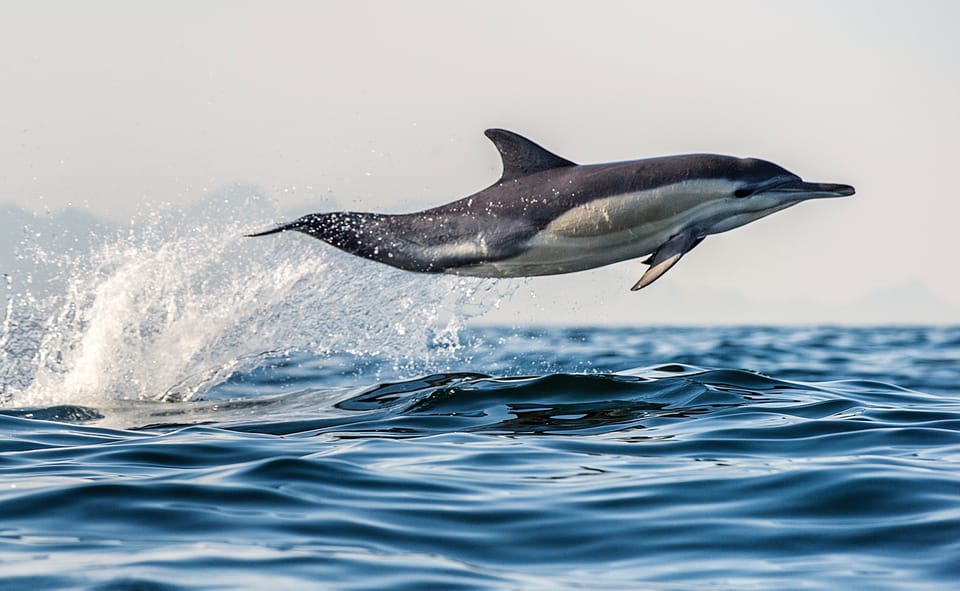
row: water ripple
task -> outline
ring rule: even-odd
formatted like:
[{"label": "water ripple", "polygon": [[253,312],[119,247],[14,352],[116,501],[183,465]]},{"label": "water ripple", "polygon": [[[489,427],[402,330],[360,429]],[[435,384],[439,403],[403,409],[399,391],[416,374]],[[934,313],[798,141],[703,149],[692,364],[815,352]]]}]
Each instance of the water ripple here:
[{"label": "water ripple", "polygon": [[[331,588],[683,589],[709,587],[720,589],[943,589],[960,577],[960,398],[937,373],[924,391],[884,382],[871,370],[829,373],[821,382],[726,367],[714,369],[702,363],[678,362],[615,371],[481,372],[471,368],[367,385],[318,386],[304,378],[304,366],[286,365],[300,389],[288,390],[283,369],[273,368],[273,381],[253,371],[258,390],[230,399],[223,394],[249,382],[241,377],[201,401],[107,401],[95,407],[72,405],[2,409],[0,451],[0,552],[5,588],[33,587],[124,589],[302,588],[321,580]],[[841,333],[737,331],[736,337],[763,343],[769,333],[788,341],[836,345]],[[616,331],[577,332],[607,358],[605,343]],[[934,341],[911,330],[905,335],[887,334],[888,343]],[[764,352],[744,345],[747,358]]]}]

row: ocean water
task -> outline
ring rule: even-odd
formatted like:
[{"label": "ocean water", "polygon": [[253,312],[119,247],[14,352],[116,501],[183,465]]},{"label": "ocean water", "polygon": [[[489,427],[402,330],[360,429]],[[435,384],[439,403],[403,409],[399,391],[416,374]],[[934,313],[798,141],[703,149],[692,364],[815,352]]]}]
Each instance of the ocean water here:
[{"label": "ocean water", "polygon": [[348,257],[311,240],[250,241],[239,235],[275,215],[268,204],[253,198],[234,204],[239,214],[215,228],[194,223],[197,212],[154,211],[119,231],[56,243],[45,233],[28,231],[17,252],[26,270],[8,274],[0,339],[0,589],[771,589],[951,589],[960,581],[960,327],[479,327],[472,321],[522,283],[413,275]]}]

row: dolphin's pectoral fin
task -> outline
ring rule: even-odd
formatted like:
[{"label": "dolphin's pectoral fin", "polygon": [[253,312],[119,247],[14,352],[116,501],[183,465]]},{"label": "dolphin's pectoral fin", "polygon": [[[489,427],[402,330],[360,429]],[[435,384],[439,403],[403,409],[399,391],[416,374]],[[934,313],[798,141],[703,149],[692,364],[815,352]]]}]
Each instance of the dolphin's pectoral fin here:
[{"label": "dolphin's pectoral fin", "polygon": [[638,282],[630,290],[637,291],[649,285],[664,274],[671,268],[688,252],[698,245],[705,238],[693,229],[687,229],[673,236],[663,244],[647,259],[642,263],[650,265]]},{"label": "dolphin's pectoral fin", "polygon": [[484,133],[495,145],[501,156],[503,168],[503,173],[498,183],[507,182],[528,175],[555,168],[575,166],[576,164],[547,150],[528,139],[513,132],[502,129],[488,129]]}]

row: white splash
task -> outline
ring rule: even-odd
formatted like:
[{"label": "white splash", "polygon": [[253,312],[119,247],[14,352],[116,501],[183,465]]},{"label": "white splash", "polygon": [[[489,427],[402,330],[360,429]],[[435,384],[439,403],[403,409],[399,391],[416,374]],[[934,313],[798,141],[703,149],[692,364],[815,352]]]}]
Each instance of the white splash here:
[{"label": "white splash", "polygon": [[492,282],[468,278],[412,274],[344,254],[316,240],[291,234],[247,239],[242,234],[267,226],[278,217],[268,200],[249,193],[240,198],[209,199],[183,213],[168,207],[149,213],[112,238],[101,238],[87,251],[48,252],[40,244],[27,248],[40,273],[53,277],[44,296],[24,278],[22,290],[16,277],[7,277],[7,294],[0,337],[0,405],[21,407],[60,404],[85,404],[124,399],[189,399],[271,355],[297,351],[374,356],[390,360],[395,368],[421,367],[432,358],[452,355],[459,348],[458,334],[464,315],[481,313],[498,299]]}]

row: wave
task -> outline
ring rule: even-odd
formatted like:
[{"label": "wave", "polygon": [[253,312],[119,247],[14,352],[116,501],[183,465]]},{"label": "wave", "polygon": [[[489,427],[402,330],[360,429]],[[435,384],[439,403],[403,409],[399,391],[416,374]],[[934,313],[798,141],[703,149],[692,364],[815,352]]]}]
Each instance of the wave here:
[{"label": "wave", "polygon": [[960,400],[956,395],[956,372],[928,362],[955,354],[956,330],[929,330],[903,348],[904,333],[890,332],[890,347],[872,331],[850,331],[848,347],[822,346],[835,330],[783,331],[764,329],[618,331],[609,329],[555,331],[545,338],[518,339],[512,332],[490,329],[483,337],[502,346],[478,364],[529,370],[532,342],[554,351],[569,339],[597,358],[619,361],[671,341],[730,344],[711,353],[728,357],[741,342],[740,357],[752,360],[769,346],[759,335],[794,345],[780,367],[800,373],[793,354],[800,350],[814,369],[833,363],[846,368],[845,356],[885,359],[887,351],[899,352],[897,371],[913,371],[917,381],[954,392],[935,396],[870,378],[869,362],[843,380],[793,380],[730,367],[712,368],[677,362],[614,372],[446,372],[389,381],[347,379],[337,387],[321,387],[338,368],[325,357],[295,356],[236,376],[187,401],[103,399],[95,405],[66,404],[0,409],[2,469],[13,485],[0,491],[6,529],[0,541],[13,570],[5,581],[18,587],[176,586],[186,570],[216,574],[215,585],[242,588],[286,581],[295,587],[323,580],[336,587],[401,587],[566,588],[795,588],[798,580],[811,590],[862,587],[891,589],[948,588],[956,579],[957,471]]},{"label": "wave", "polygon": [[167,206],[144,213],[126,228],[92,238],[88,249],[58,249],[50,238],[29,233],[20,254],[33,266],[20,277],[10,277],[0,330],[0,405],[21,407],[66,404],[95,404],[112,400],[189,400],[243,371],[299,353],[375,358],[383,366],[414,373],[459,349],[458,335],[463,319],[493,306],[509,286],[494,287],[493,281],[409,274],[349,256],[307,238],[289,235],[263,240],[242,236],[277,217],[271,204],[256,193],[236,191],[213,196],[183,211]]},{"label": "wave", "polygon": [[948,399],[865,379],[812,383],[783,380],[744,370],[699,368],[691,365],[672,364],[608,374],[552,374],[500,377],[468,372],[434,374],[414,379],[362,387],[310,388],[289,393],[206,400],[110,401],[97,407],[65,404],[2,410],[5,415],[78,423],[118,424],[139,429],[172,429],[197,424],[213,424],[227,429],[276,435],[361,433],[378,436],[419,437],[457,432],[510,435],[614,435],[627,432],[630,438],[669,440],[675,437],[673,429],[700,431],[701,438],[711,425],[742,430],[727,434],[732,445],[749,444],[756,436],[766,439],[805,439],[842,431],[859,432],[868,424],[887,428],[955,420],[957,405]]}]

